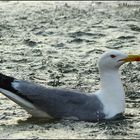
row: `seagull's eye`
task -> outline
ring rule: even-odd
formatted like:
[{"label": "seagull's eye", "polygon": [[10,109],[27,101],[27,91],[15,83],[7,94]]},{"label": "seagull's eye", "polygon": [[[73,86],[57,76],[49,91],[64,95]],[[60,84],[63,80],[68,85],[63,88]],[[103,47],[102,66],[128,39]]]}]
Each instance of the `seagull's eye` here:
[{"label": "seagull's eye", "polygon": [[113,54],[109,56],[112,58],[115,58],[117,56]]}]

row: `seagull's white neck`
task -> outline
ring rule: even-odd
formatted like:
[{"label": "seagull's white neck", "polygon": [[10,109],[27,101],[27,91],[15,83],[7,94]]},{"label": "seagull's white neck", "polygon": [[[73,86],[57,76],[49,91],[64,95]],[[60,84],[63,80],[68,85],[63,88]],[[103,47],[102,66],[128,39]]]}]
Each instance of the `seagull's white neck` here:
[{"label": "seagull's white neck", "polygon": [[106,114],[106,118],[110,118],[114,116],[119,113],[124,112],[125,106],[125,95],[122,83],[121,82],[120,76],[118,72],[118,69],[106,70],[99,69],[100,73],[101,85],[101,90],[99,96],[99,97],[101,100],[104,106],[104,111],[107,115]]},{"label": "seagull's white neck", "polygon": [[101,88],[103,91],[110,92],[117,92],[117,94],[121,93],[120,94],[124,93],[124,91],[120,77],[120,76],[117,69],[115,70],[106,71],[100,70],[101,87]]}]

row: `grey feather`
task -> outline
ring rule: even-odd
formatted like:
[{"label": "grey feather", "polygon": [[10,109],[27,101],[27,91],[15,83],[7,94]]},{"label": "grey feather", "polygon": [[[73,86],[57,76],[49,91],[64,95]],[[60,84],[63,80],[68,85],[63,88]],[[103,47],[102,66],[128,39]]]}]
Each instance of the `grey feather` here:
[{"label": "grey feather", "polygon": [[[92,121],[103,120],[105,116],[105,115],[103,112],[103,106],[102,104],[97,97],[93,94],[86,94],[79,92],[75,92],[77,91],[63,89],[49,88],[25,81],[21,80],[16,80],[13,82],[13,86],[18,92],[17,94],[23,98],[27,99],[32,102],[32,104],[41,110],[48,113],[50,115],[54,118],[61,119],[59,118],[75,117],[79,119],[79,120]],[[18,85],[19,86],[14,86],[14,85]]]}]

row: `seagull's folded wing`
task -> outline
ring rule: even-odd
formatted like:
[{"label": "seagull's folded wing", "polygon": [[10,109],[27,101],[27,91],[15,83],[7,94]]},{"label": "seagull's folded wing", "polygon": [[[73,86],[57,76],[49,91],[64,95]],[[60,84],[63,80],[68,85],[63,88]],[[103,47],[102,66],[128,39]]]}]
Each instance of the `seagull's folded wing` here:
[{"label": "seagull's folded wing", "polygon": [[[11,85],[13,88],[12,93],[17,96],[21,98],[26,101],[28,101],[24,104],[29,103],[37,108],[42,111],[45,112],[54,118],[59,118],[76,117],[79,119],[88,120],[92,120],[97,119],[97,116],[102,118],[105,115],[103,114],[102,113],[102,105],[101,103],[95,95],[89,95],[78,92],[71,90],[51,88],[47,88],[43,86],[25,81],[21,80],[14,80]],[[11,98],[11,99],[17,103],[19,102]]]}]

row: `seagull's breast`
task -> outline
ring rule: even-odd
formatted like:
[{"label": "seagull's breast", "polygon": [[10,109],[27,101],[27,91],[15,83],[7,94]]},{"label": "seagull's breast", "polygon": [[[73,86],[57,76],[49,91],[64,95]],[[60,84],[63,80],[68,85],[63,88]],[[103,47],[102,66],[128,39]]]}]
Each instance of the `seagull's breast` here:
[{"label": "seagull's breast", "polygon": [[103,113],[105,114],[105,118],[108,119],[109,119],[120,113],[123,113],[125,109],[125,102],[122,97],[119,96],[119,94],[115,94],[111,93],[110,94],[108,93],[102,92],[104,91],[100,91],[96,93],[97,96],[103,105]]}]

